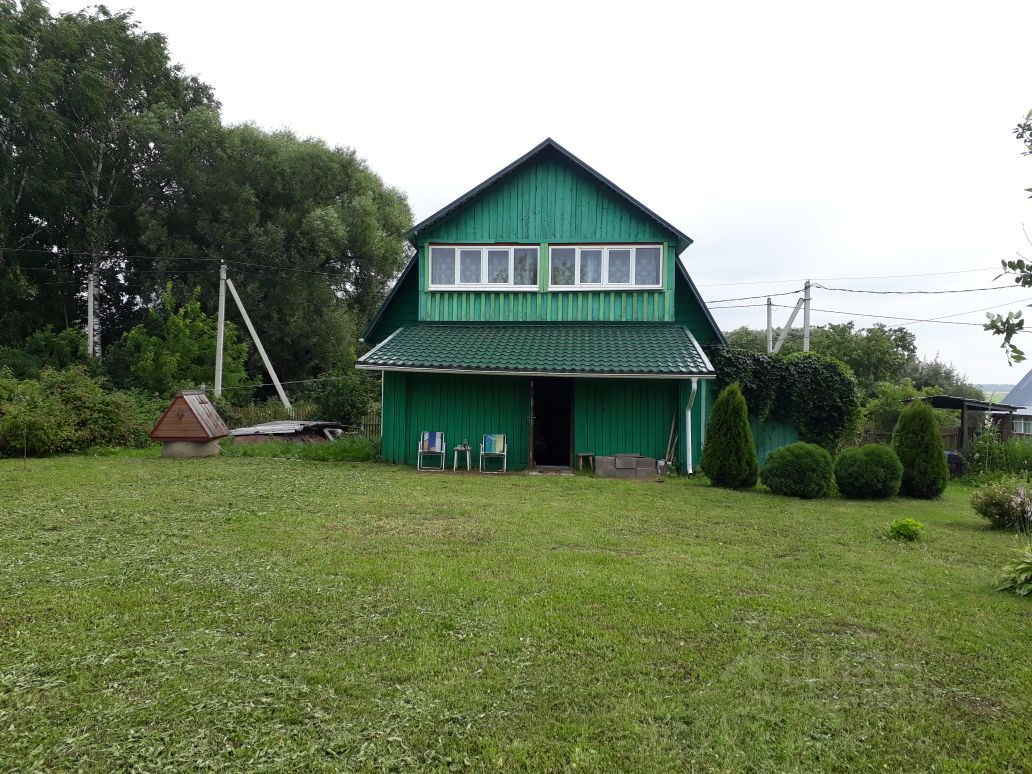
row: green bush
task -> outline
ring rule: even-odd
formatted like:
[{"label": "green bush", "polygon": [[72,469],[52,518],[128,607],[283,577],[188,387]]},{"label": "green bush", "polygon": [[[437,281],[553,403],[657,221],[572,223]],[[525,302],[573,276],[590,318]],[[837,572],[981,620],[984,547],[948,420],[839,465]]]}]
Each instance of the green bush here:
[{"label": "green bush", "polygon": [[1032,543],[1018,550],[1018,559],[1004,566],[996,588],[1001,591],[1010,591],[1020,596],[1027,596],[1032,594]]},{"label": "green bush", "polygon": [[75,366],[60,371],[43,367],[38,380],[17,380],[0,376],[0,456],[44,456],[53,454],[82,451],[95,446],[116,447],[142,446],[148,442],[148,434],[164,407],[151,399],[127,392],[107,391],[103,380],[89,375],[83,366]]},{"label": "green bush", "polygon": [[818,445],[804,442],[796,442],[774,450],[768,455],[760,475],[761,480],[773,493],[810,499],[822,497],[827,494],[832,482],[832,460],[828,451]]},{"label": "green bush", "polygon": [[1004,476],[975,490],[971,497],[971,505],[978,514],[989,521],[995,527],[1000,528],[1024,530],[1032,528],[1032,486],[1025,476]]},{"label": "green bush", "polygon": [[900,540],[911,541],[918,541],[925,529],[924,525],[920,522],[911,518],[905,518],[894,521],[890,524],[889,531],[890,537]]},{"label": "green bush", "polygon": [[732,384],[723,389],[714,403],[708,425],[701,463],[702,470],[714,486],[736,489],[750,488],[756,485],[758,464],[749,421],[746,402],[737,384]]},{"label": "green bush", "polygon": [[379,380],[353,368],[345,368],[324,372],[317,381],[307,383],[302,392],[305,399],[313,403],[315,408],[315,417],[321,420],[337,421],[350,426],[357,426],[369,411],[374,397],[379,398]]},{"label": "green bush", "polygon": [[936,416],[932,408],[922,401],[912,401],[901,413],[893,435],[892,446],[903,466],[903,473],[900,490],[902,494],[916,498],[929,499],[940,496],[945,489],[949,476],[944,447]]},{"label": "green bush", "polygon": [[379,444],[375,441],[367,438],[352,436],[343,436],[331,442],[312,444],[298,444],[286,441],[274,441],[258,444],[245,443],[237,444],[228,439],[223,445],[223,451],[230,456],[257,457],[272,457],[318,461],[361,462],[376,460],[379,456]]},{"label": "green bush", "polygon": [[837,488],[844,497],[854,499],[883,499],[895,496],[900,490],[903,471],[903,467],[892,447],[880,444],[869,444],[861,447],[844,449],[837,457],[834,467],[834,475]]}]

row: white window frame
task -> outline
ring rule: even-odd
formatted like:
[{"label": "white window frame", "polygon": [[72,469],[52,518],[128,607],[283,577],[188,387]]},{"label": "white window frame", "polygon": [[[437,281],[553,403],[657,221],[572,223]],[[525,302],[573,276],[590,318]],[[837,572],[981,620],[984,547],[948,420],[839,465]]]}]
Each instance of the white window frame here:
[{"label": "white window frame", "polygon": [[[426,265],[429,291],[459,291],[538,292],[540,283],[515,285],[514,252],[518,249],[534,250],[535,254],[535,263],[540,281],[540,245],[531,244],[498,245],[482,244],[432,244],[427,247]],[[432,282],[432,256],[435,249],[454,249],[454,274],[455,282],[451,284],[440,284]],[[479,250],[481,254],[481,283],[465,283],[459,282],[461,262],[460,255],[463,250]],[[509,281],[505,283],[488,283],[488,251],[508,251],[508,271]]]},{"label": "white window frame", "polygon": [[[643,290],[663,290],[665,258],[663,244],[647,244],[587,244],[583,245],[565,244],[550,244],[547,266],[548,291]],[[639,285],[634,282],[637,250],[644,248],[659,249],[659,280],[658,284]],[[575,249],[574,284],[570,285],[552,284],[552,251],[556,249]],[[608,282],[609,256],[610,250],[630,250],[630,262],[629,281],[625,283]],[[581,283],[581,250],[602,251],[601,283]]]}]

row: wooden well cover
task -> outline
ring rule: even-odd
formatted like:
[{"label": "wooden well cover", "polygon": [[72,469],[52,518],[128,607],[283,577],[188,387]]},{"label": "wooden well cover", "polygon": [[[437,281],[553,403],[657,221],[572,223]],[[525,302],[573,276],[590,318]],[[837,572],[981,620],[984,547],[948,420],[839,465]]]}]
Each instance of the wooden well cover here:
[{"label": "wooden well cover", "polygon": [[185,390],[178,393],[168,408],[150,433],[150,439],[161,441],[209,441],[229,435],[229,430],[215,408],[201,390]]}]

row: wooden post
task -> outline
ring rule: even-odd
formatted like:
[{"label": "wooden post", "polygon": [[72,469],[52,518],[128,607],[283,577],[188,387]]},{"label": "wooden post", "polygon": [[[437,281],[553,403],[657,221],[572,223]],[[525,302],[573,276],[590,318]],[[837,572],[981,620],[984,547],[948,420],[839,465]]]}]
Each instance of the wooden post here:
[{"label": "wooden post", "polygon": [[284,390],[251,321],[231,280],[227,278],[226,284],[240,312],[244,322],[252,338],[282,402],[291,417],[293,417],[293,410]]},{"label": "wooden post", "polygon": [[811,284],[808,279],[804,285],[804,297],[803,301],[804,305],[803,330],[803,340],[802,351],[807,352],[810,350],[810,318]]},{"label": "wooden post", "polygon": [[223,360],[225,311],[225,296],[227,277],[225,262],[220,262],[218,302],[217,334],[215,364],[214,396],[218,397],[222,395]]},{"label": "wooden post", "polygon": [[968,408],[966,399],[962,404],[960,417],[961,423],[960,428],[959,451],[963,454],[966,452],[967,444]]}]

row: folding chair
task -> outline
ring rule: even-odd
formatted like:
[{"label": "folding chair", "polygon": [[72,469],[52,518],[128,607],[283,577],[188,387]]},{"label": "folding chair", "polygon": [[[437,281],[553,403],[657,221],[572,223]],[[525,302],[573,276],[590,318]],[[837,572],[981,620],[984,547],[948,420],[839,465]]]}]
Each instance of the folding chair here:
[{"label": "folding chair", "polygon": [[[507,442],[505,434],[484,434],[480,448],[479,467],[481,473],[489,472],[492,473],[505,473],[507,469]],[[484,467],[485,463],[485,458],[501,458],[502,462],[502,467],[501,471],[485,471]]]},{"label": "folding chair", "polygon": [[[444,471],[446,462],[446,447],[445,436],[444,432],[427,431],[422,432],[418,447],[417,458],[417,470],[435,470]],[[440,463],[439,467],[428,467],[423,464],[423,457],[426,455],[440,455]]]}]

